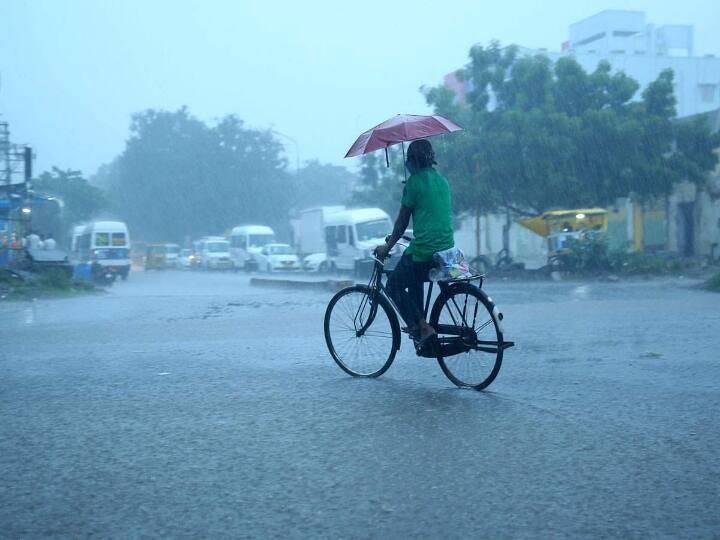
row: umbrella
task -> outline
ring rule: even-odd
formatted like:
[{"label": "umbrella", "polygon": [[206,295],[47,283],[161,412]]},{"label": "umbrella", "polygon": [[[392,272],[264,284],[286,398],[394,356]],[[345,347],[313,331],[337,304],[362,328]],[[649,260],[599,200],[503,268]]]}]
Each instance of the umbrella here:
[{"label": "umbrella", "polygon": [[386,154],[386,160],[389,167],[389,159],[386,151],[389,146],[441,134],[462,130],[462,128],[453,122],[439,115],[424,116],[420,115],[398,115],[362,133],[348,151],[345,156],[346,158],[365,154],[384,147]]}]

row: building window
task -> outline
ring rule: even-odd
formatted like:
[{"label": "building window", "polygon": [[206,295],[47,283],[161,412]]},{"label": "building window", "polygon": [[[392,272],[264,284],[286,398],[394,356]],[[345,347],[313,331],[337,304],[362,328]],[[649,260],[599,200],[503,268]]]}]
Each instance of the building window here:
[{"label": "building window", "polygon": [[700,97],[702,102],[707,103],[711,103],[715,101],[715,98],[717,85],[711,84],[699,84],[700,92]]},{"label": "building window", "polygon": [[606,33],[605,32],[601,32],[601,33],[596,34],[589,37],[585,39],[579,41],[573,44],[575,46],[582,46],[592,42],[596,41],[605,37]]}]

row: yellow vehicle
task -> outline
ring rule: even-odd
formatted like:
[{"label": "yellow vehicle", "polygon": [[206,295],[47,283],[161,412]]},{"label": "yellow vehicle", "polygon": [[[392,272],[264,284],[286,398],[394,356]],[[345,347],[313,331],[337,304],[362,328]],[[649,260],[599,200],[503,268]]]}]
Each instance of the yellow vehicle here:
[{"label": "yellow vehicle", "polygon": [[164,245],[158,244],[151,244],[146,247],[145,262],[145,270],[156,269],[165,269],[165,254]]},{"label": "yellow vehicle", "polygon": [[585,236],[599,232],[603,233],[607,231],[608,218],[606,208],[582,208],[576,209],[552,210],[535,217],[519,220],[520,224],[539,235],[547,238],[548,248],[548,255],[550,262],[565,253],[567,243],[569,239],[579,239]]}]

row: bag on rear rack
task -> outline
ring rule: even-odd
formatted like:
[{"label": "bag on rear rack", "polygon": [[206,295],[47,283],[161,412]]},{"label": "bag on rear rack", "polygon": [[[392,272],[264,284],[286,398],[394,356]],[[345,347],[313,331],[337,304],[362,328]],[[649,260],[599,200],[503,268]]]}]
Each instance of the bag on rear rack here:
[{"label": "bag on rear rack", "polygon": [[468,278],[473,275],[469,268],[463,253],[459,248],[454,247],[449,249],[437,252],[433,256],[434,268],[430,270],[429,277],[431,281],[437,281]]}]

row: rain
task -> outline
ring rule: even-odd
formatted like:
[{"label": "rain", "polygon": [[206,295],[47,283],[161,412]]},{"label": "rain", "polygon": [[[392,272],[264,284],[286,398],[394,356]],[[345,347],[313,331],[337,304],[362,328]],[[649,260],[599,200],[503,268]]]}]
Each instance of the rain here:
[{"label": "rain", "polygon": [[194,0],[109,3],[43,0],[0,5],[0,340],[0,538],[584,538],[627,537],[716,538],[720,532],[720,362],[720,6],[710,0],[631,2],[620,10],[601,2],[495,5],[459,0],[444,4],[370,1],[353,7],[325,1],[293,4]]}]

